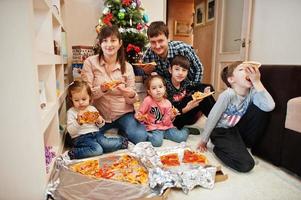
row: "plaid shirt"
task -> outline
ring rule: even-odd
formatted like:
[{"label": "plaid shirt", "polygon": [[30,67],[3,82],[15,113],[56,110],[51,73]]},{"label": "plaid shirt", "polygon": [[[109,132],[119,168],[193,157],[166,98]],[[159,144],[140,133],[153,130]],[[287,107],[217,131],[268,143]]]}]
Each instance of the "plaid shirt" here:
[{"label": "plaid shirt", "polygon": [[151,48],[148,48],[144,55],[143,60],[145,62],[153,62],[153,61],[157,63],[156,70],[157,73],[165,78],[169,78],[170,76],[168,69],[173,58],[177,55],[181,55],[186,57],[190,62],[190,69],[188,75],[188,79],[195,83],[199,83],[202,79],[203,73],[203,67],[199,59],[191,46],[184,43],[180,41],[169,41],[168,44],[168,54],[166,58],[165,59],[161,58],[152,51]]}]

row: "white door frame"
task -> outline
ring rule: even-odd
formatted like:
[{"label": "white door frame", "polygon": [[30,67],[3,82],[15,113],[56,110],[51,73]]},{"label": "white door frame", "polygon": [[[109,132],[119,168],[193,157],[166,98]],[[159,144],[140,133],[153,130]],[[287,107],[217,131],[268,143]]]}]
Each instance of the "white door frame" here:
[{"label": "white door frame", "polygon": [[220,76],[220,72],[223,67],[226,63],[230,63],[234,61],[240,60],[242,61],[247,60],[249,55],[250,39],[251,26],[252,10],[253,0],[244,0],[243,12],[242,21],[242,27],[240,41],[244,41],[244,47],[240,46],[240,51],[234,52],[222,52],[223,37],[222,39],[223,32],[222,28],[224,24],[223,25],[224,20],[223,17],[224,2],[227,0],[217,0],[216,3],[215,10],[216,16],[214,28],[214,40],[213,47],[212,62],[211,81],[215,88],[217,95],[225,89],[225,85],[222,82]]}]

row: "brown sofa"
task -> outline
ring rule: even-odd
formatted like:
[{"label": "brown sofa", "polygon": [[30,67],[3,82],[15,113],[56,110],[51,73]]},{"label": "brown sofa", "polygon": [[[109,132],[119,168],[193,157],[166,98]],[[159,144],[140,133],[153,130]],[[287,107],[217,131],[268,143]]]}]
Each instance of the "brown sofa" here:
[{"label": "brown sofa", "polygon": [[[261,79],[264,85],[273,97],[276,104],[275,108],[271,113],[269,122],[263,135],[257,145],[253,150],[254,154],[276,165],[284,168],[300,176],[301,176],[301,161],[300,157],[301,149],[301,133],[295,129],[291,130],[290,127],[285,128],[287,111],[287,105],[288,101],[296,97],[301,97],[301,66],[293,65],[264,65],[260,67],[261,75]],[[293,119],[300,121],[301,124],[301,119]],[[289,117],[287,120],[291,120]]]}]

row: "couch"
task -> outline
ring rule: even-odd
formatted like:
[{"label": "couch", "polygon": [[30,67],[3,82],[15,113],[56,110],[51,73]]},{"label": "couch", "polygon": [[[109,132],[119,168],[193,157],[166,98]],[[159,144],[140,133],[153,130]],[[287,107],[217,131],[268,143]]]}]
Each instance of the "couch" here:
[{"label": "couch", "polygon": [[[262,136],[257,145],[253,148],[253,153],[259,157],[274,164],[274,165],[282,167],[301,177],[301,160],[300,156],[301,150],[301,131],[295,125],[301,123],[301,118],[299,118],[301,111],[300,99],[295,97],[301,97],[301,66],[293,65],[262,65],[260,69],[262,82],[274,99],[276,105],[275,109],[271,112],[269,122]],[[292,114],[287,115],[287,111]]]}]

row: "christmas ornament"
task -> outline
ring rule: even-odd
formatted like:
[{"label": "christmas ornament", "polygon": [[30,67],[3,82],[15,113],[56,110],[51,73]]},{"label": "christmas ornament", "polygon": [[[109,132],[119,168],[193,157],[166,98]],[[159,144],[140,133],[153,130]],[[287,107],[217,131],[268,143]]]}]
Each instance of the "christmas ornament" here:
[{"label": "christmas ornament", "polygon": [[105,15],[109,13],[110,11],[111,10],[107,7],[105,7],[103,11],[104,16]]},{"label": "christmas ornament", "polygon": [[133,9],[135,9],[137,5],[135,2],[132,2],[131,7]]},{"label": "christmas ornament", "polygon": [[146,24],[147,23],[149,22],[149,18],[147,14],[144,13],[143,16],[143,20]]},{"label": "christmas ornament", "polygon": [[122,0],[122,4],[126,6],[132,5],[131,4],[132,0]]},{"label": "christmas ornament", "polygon": [[138,29],[136,30],[141,30],[143,27],[144,26],[140,23],[138,23],[136,28]]},{"label": "christmas ornament", "polygon": [[125,15],[125,13],[123,12],[119,12],[118,15],[118,17],[120,20],[124,19]]}]

